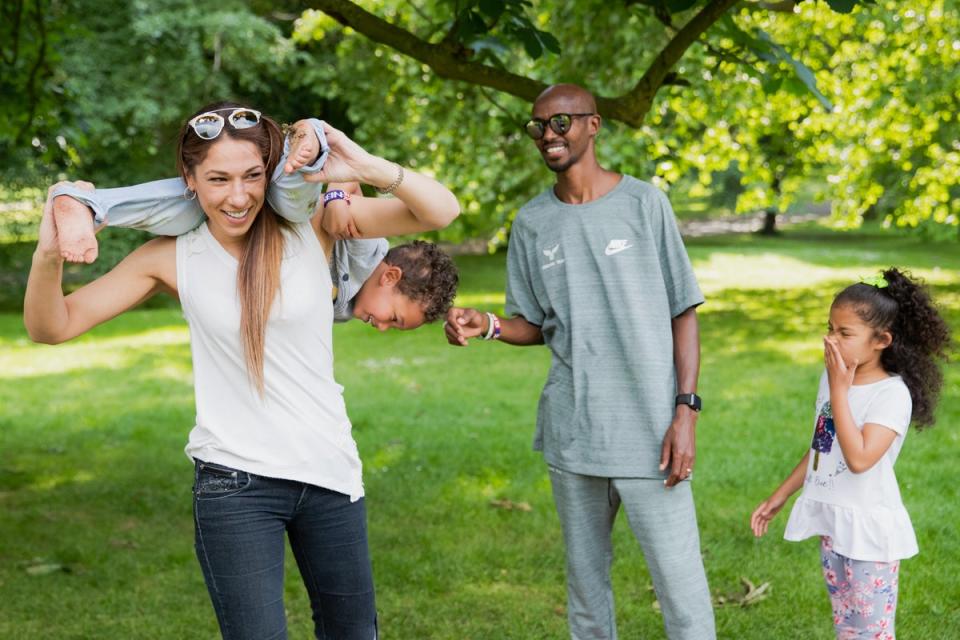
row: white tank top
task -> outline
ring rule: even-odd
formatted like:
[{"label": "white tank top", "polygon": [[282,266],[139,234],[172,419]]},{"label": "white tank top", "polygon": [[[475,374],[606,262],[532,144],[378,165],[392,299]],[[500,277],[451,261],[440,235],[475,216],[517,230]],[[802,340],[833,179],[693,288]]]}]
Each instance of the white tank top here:
[{"label": "white tank top", "polygon": [[303,482],[341,492],[356,500],[363,496],[361,464],[342,396],[342,388],[333,377],[331,282],[326,257],[309,223],[295,224],[295,232],[285,232],[285,250],[281,270],[281,289],[273,305],[266,329],[264,360],[264,395],[260,396],[249,379],[240,338],[240,305],[236,285],[237,261],[218,243],[205,224],[177,239],[177,289],[190,332],[197,416],[185,450],[189,457],[237,468],[254,474]]}]

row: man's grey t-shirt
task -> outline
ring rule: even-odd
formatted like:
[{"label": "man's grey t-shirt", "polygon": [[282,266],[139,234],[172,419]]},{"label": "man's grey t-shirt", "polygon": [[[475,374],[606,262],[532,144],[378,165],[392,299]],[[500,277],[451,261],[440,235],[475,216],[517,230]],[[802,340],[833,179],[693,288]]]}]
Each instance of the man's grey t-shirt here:
[{"label": "man's grey t-shirt", "polygon": [[569,205],[557,199],[552,187],[526,204],[517,215],[509,240],[506,312],[541,326],[544,339],[552,354],[551,369],[539,403],[534,448],[543,451],[547,464],[575,473],[608,477],[663,477],[658,468],[663,437],[674,416],[676,388],[671,318],[704,301],[666,196],[654,186],[625,175],[616,187],[599,199],[580,205]]}]

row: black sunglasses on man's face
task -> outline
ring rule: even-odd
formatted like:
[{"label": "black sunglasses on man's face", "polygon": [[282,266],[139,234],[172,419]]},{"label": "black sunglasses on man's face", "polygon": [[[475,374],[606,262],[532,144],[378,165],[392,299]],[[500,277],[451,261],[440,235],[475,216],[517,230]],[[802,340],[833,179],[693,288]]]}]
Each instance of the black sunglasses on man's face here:
[{"label": "black sunglasses on man's face", "polygon": [[557,135],[563,135],[569,131],[571,127],[573,118],[591,116],[596,113],[575,113],[573,114],[561,113],[550,115],[547,119],[533,118],[524,124],[525,132],[533,139],[538,140],[544,137],[547,124]]}]

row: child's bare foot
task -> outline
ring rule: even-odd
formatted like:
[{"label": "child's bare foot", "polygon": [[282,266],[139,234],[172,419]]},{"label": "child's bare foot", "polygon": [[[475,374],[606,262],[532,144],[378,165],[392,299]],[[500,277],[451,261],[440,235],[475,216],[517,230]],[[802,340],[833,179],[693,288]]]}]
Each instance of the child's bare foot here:
[{"label": "child's bare foot", "polygon": [[92,263],[98,255],[98,246],[95,236],[94,220],[91,210],[84,204],[68,196],[59,196],[54,199],[53,208],[54,220],[56,225],[61,255],[66,261],[80,263]]},{"label": "child's bare foot", "polygon": [[291,127],[289,135],[290,143],[288,159],[283,170],[289,174],[311,163],[316,159],[320,152],[319,140],[311,125],[305,121],[299,121]]}]

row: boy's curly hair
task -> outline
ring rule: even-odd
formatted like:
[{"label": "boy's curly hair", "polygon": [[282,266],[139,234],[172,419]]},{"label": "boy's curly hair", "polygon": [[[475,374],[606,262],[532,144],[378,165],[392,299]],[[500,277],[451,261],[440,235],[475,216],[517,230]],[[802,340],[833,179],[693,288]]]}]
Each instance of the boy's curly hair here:
[{"label": "boy's curly hair", "polygon": [[426,322],[432,322],[444,315],[452,305],[459,281],[458,270],[452,259],[434,243],[422,241],[416,241],[391,248],[384,258],[384,263],[401,268],[403,274],[397,285],[399,291],[423,307]]},{"label": "boy's curly hair", "polygon": [[866,283],[859,283],[849,286],[838,294],[832,306],[849,305],[859,317],[876,331],[890,331],[894,341],[881,353],[881,363],[886,372],[899,374],[910,391],[913,405],[912,420],[918,428],[931,425],[935,422],[934,412],[943,382],[940,361],[946,359],[951,340],[951,333],[949,327],[939,313],[922,281],[912,279],[909,274],[892,267],[881,272],[888,285],[882,288]]}]

